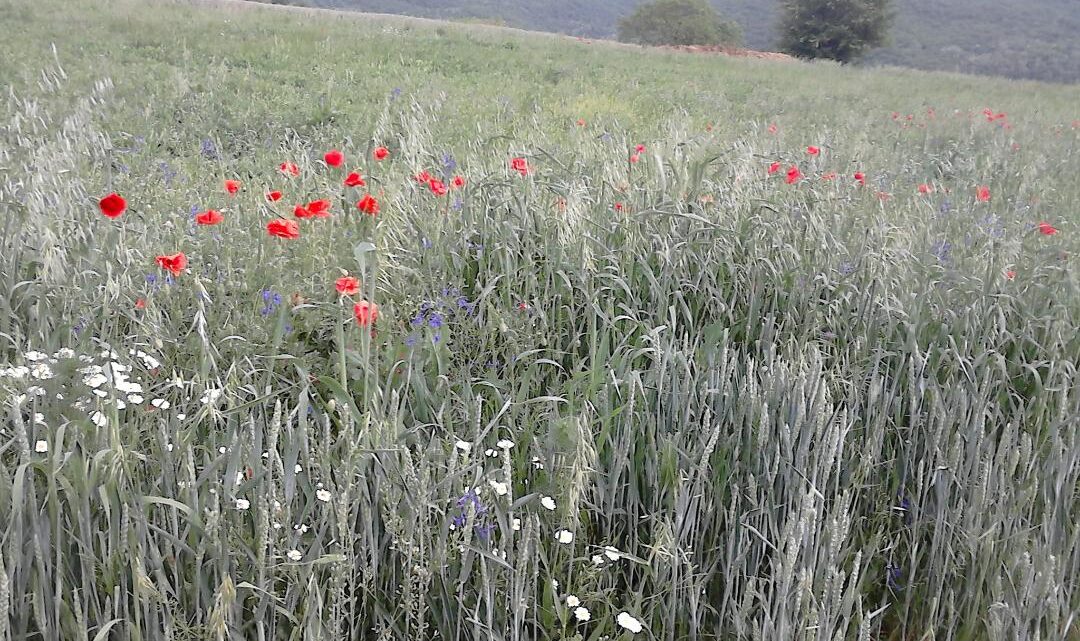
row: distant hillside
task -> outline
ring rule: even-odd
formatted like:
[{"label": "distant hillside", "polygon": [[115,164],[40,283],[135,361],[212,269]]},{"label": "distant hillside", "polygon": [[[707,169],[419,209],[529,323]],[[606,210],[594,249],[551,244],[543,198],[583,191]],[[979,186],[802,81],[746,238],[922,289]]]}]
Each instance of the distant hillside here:
[{"label": "distant hillside", "polygon": [[[1066,82],[1080,82],[1080,8],[1077,0],[895,0],[897,16],[892,33],[892,45],[871,55],[869,63]],[[529,29],[593,37],[613,37],[618,19],[631,11],[642,0],[295,0],[297,4],[334,8],[412,15],[450,20],[483,19]],[[742,25],[748,47],[765,50],[774,49],[777,0],[711,0],[724,15]]]}]

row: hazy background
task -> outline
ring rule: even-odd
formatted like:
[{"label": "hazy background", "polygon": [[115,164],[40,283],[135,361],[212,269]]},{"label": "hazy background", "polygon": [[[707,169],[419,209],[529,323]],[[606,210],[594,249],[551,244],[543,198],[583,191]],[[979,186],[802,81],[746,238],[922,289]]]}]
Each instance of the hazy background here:
[{"label": "hazy background", "polygon": [[[866,64],[889,64],[923,69],[956,71],[1059,82],[1080,82],[1080,14],[1076,0],[894,0],[896,18],[890,30],[891,45],[872,52],[866,59]],[[617,21],[642,3],[638,0],[299,0],[285,3],[451,19],[478,19],[522,28],[593,37],[614,37]],[[712,4],[727,18],[737,21],[744,31],[746,46],[753,49],[768,50],[775,49],[778,2],[771,0],[712,0]]]}]

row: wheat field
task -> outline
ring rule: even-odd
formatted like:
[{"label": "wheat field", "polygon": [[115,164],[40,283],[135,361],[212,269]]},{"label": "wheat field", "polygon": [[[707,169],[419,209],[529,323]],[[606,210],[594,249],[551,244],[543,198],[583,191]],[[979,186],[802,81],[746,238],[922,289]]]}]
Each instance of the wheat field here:
[{"label": "wheat field", "polygon": [[0,640],[425,640],[1080,640],[1080,242],[1080,88],[950,75],[658,52],[487,27],[215,2],[0,0],[5,111],[0,136]]}]

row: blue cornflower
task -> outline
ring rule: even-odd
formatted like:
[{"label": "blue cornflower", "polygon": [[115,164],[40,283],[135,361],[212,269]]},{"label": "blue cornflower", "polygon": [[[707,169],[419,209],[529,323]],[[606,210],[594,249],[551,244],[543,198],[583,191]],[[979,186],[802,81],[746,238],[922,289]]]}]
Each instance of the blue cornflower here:
[{"label": "blue cornflower", "polygon": [[939,240],[931,247],[931,252],[937,259],[939,263],[945,263],[949,261],[952,244],[946,240]]},{"label": "blue cornflower", "polygon": [[437,313],[432,313],[428,321],[429,326],[433,329],[438,329],[442,327],[443,323],[443,318],[441,314]]},{"label": "blue cornflower", "polygon": [[890,589],[898,591],[904,589],[898,582],[902,577],[902,570],[899,568],[894,566],[890,563],[886,569],[886,579],[887,585]]},{"label": "blue cornflower", "polygon": [[415,335],[409,335],[405,341],[406,346],[410,347],[414,347],[418,341],[418,337]]}]

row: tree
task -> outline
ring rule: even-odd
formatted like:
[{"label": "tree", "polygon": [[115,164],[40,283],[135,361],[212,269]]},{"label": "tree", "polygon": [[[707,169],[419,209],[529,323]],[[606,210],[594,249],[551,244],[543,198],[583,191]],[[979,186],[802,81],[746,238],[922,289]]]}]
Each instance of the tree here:
[{"label": "tree", "polygon": [[781,16],[781,50],[801,58],[824,58],[846,63],[856,60],[871,49],[883,45],[892,17],[890,0],[784,0]]},{"label": "tree", "polygon": [[706,0],[654,0],[637,7],[636,11],[620,20],[618,27],[618,37],[620,41],[648,45],[738,45],[741,41],[741,30],[737,24],[724,20]]}]

